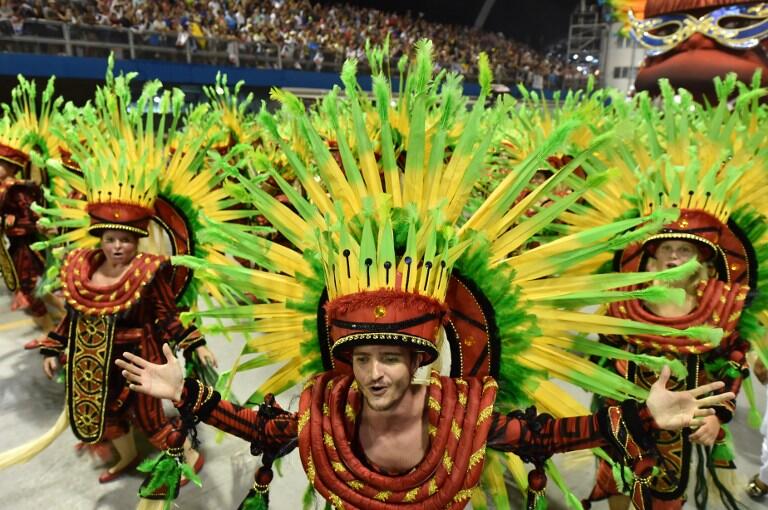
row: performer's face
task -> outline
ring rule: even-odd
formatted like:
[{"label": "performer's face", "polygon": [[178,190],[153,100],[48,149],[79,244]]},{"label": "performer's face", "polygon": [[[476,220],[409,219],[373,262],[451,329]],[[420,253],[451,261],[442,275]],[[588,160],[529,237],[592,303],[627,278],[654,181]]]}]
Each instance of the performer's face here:
[{"label": "performer's face", "polygon": [[375,411],[384,411],[393,409],[399,404],[410,387],[414,373],[418,367],[419,355],[411,349],[400,346],[368,346],[356,347],[353,352],[352,361],[354,375],[366,403],[369,408]]},{"label": "performer's face", "polygon": [[136,235],[129,232],[118,230],[105,230],[101,238],[101,247],[108,262],[113,265],[127,265],[134,258],[137,253],[138,247],[138,239]]},{"label": "performer's face", "polygon": [[694,243],[682,240],[667,240],[660,243],[657,248],[655,254],[655,270],[659,271],[669,269],[680,266],[695,257],[699,257],[699,249]]}]

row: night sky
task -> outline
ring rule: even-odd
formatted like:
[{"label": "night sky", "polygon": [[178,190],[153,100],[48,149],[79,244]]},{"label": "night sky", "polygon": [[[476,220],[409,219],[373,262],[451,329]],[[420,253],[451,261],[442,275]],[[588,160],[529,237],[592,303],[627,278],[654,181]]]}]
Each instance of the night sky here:
[{"label": "night sky", "polygon": [[[503,32],[509,37],[539,49],[567,37],[570,16],[579,0],[497,0],[484,26],[486,30]],[[344,2],[329,0],[319,0],[319,3],[328,4],[346,3],[388,11],[405,12],[409,10],[414,14],[422,12],[428,19],[447,23],[473,25],[479,11],[483,4],[483,0],[351,0]]]}]

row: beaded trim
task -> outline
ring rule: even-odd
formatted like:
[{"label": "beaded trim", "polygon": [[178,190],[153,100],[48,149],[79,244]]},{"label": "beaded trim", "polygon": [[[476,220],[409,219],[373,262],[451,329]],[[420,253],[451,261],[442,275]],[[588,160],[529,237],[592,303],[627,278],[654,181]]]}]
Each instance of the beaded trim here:
[{"label": "beaded trim", "polygon": [[148,237],[148,231],[140,228],[122,224],[114,223],[97,223],[99,224],[90,225],[88,228],[88,232],[92,234],[96,231],[105,230],[119,230],[131,232],[139,235],[143,237]]},{"label": "beaded trim", "polygon": [[439,354],[434,343],[417,336],[401,333],[397,333],[365,332],[367,333],[357,333],[348,335],[337,340],[331,348],[331,352],[334,356],[338,356],[338,350],[350,345],[354,345],[361,344],[365,342],[374,342],[378,344],[412,344],[424,348],[436,358]]}]

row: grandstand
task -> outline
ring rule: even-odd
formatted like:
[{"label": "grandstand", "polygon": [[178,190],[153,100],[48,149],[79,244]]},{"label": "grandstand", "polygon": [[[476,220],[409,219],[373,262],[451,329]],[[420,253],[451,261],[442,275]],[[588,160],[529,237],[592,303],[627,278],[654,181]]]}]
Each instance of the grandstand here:
[{"label": "grandstand", "polygon": [[[332,84],[345,59],[356,58],[365,70],[365,43],[381,44],[388,38],[392,56],[391,69],[396,69],[397,61],[416,40],[426,37],[434,41],[437,65],[446,70],[459,72],[473,79],[475,58],[482,51],[488,52],[494,66],[495,80],[515,89],[518,83],[534,89],[556,90],[577,88],[584,84],[584,76],[564,59],[545,55],[502,34],[485,31],[468,26],[439,23],[408,13],[396,13],[344,4],[317,3],[306,0],[212,0],[208,1],[78,0],[1,0],[0,10],[0,74],[14,75],[18,70],[7,54],[104,59],[113,50],[118,60],[149,61],[249,70],[309,71],[328,74],[324,80],[308,77],[309,73],[281,75],[268,74],[248,84],[256,86],[282,85],[324,89]],[[51,73],[51,59],[42,59],[38,64],[42,72]],[[73,66],[70,62],[60,67],[65,78]],[[91,76],[86,71],[82,78],[98,79],[103,72]],[[183,71],[173,68],[169,75],[178,77]],[[34,60],[24,59],[28,67],[35,67]],[[212,71],[201,74],[209,81]],[[169,76],[153,76],[172,82]]]}]

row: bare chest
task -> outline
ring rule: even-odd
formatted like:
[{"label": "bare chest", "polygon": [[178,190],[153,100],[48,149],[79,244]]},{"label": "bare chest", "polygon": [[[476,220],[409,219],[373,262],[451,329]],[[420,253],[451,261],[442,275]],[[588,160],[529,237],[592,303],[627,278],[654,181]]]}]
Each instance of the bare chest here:
[{"label": "bare chest", "polygon": [[367,459],[378,468],[387,472],[402,473],[411,470],[423,459],[429,446],[429,440],[427,430],[423,423],[415,422],[413,425],[393,431],[381,433],[370,429],[361,424],[359,432],[360,445]]}]

